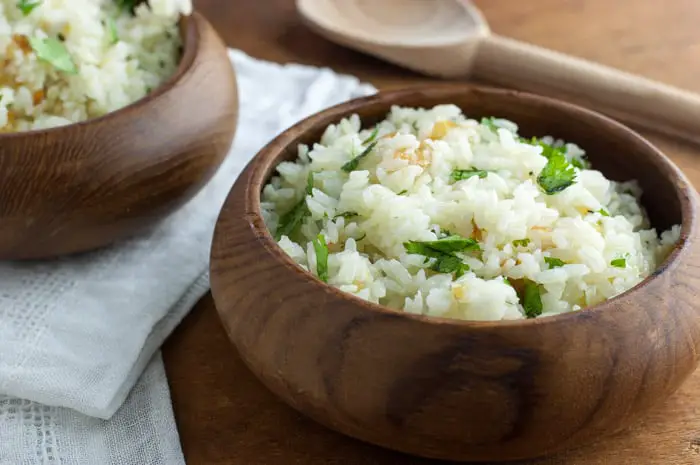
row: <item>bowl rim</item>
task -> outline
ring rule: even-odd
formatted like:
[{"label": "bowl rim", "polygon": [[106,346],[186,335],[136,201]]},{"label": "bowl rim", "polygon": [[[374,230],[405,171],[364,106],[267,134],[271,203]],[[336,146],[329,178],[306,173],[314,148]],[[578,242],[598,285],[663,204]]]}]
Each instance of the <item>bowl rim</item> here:
[{"label": "bowl rim", "polygon": [[[301,273],[308,283],[378,314],[408,319],[433,325],[452,325],[467,328],[502,328],[523,327],[566,322],[582,317],[589,317],[607,311],[610,305],[633,295],[669,270],[677,266],[681,256],[690,248],[697,226],[696,214],[698,201],[693,186],[682,171],[659,149],[639,133],[619,122],[588,108],[553,98],[531,93],[466,83],[431,83],[403,87],[349,100],[308,116],[282,132],[261,149],[250,162],[251,170],[245,170],[239,180],[249,185],[260,185],[260,189],[249,189],[243,200],[243,208],[246,213],[245,221],[255,230],[261,244],[285,270]],[[333,115],[337,121],[360,111],[364,107],[376,102],[381,98],[388,107],[409,93],[444,90],[443,97],[462,92],[475,92],[484,95],[496,95],[522,99],[527,103],[553,106],[575,115],[594,119],[602,124],[606,124],[622,138],[633,141],[646,150],[656,160],[659,169],[658,173],[671,181],[680,204],[681,216],[679,240],[664,261],[648,276],[631,288],[600,303],[574,311],[538,318],[511,320],[466,320],[410,313],[366,300],[327,284],[311,273],[303,269],[286,254],[274,239],[263,220],[261,210],[261,193],[267,178],[276,165],[272,162],[294,142],[298,135],[320,127],[323,122]],[[215,238],[213,250],[224,245]],[[220,215],[226,215],[225,210],[231,208],[227,201]]]},{"label": "bowl rim", "polygon": [[190,72],[196,60],[201,43],[201,23],[207,19],[195,10],[189,15],[181,15],[178,26],[182,40],[182,52],[176,70],[156,88],[139,99],[120,108],[100,116],[59,126],[40,129],[0,133],[0,142],[25,137],[34,137],[52,134],[72,129],[102,124],[110,120],[135,111],[167,94],[175,88],[177,83]]}]

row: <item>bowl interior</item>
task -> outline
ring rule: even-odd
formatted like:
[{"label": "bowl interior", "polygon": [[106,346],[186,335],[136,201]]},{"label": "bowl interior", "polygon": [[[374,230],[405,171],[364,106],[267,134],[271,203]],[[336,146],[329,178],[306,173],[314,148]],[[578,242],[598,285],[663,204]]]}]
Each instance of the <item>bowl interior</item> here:
[{"label": "bowl interior", "polygon": [[362,126],[366,127],[384,119],[393,105],[413,107],[430,107],[441,104],[454,104],[460,107],[466,116],[477,119],[494,116],[508,119],[518,124],[520,135],[525,137],[549,135],[579,145],[586,153],[594,169],[602,171],[607,178],[617,181],[637,180],[643,191],[642,203],[649,215],[652,225],[660,232],[676,224],[684,223],[684,200],[690,187],[682,174],[662,153],[635,132],[620,124],[597,113],[560,101],[518,92],[474,87],[463,84],[457,84],[394,91],[352,101],[335,107],[307,119],[297,125],[298,130],[283,134],[282,150],[264,162],[261,174],[264,186],[274,173],[275,166],[281,161],[297,159],[297,144],[311,144],[318,142],[327,126],[355,113],[361,117]]}]

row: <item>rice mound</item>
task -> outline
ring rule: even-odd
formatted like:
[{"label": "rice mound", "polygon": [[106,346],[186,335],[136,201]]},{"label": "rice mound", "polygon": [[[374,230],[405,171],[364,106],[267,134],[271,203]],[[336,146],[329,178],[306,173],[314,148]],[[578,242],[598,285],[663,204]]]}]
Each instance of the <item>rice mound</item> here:
[{"label": "rice mound", "polygon": [[[679,238],[679,225],[657,236],[639,202],[641,191],[635,182],[616,183],[588,166],[584,153],[577,145],[547,138],[526,141],[517,135],[517,124],[503,119],[489,118],[479,121],[465,117],[456,105],[440,105],[430,109],[393,107],[386,120],[363,130],[357,114],[327,128],[319,143],[298,148],[298,161],[279,163],[277,173],[263,189],[261,206],[265,223],[283,250],[302,268],[341,290],[367,300],[415,314],[470,320],[508,320],[550,316],[594,305],[630,289],[644,279],[663,261]],[[545,178],[553,152],[563,153],[569,174],[576,173],[573,183],[555,192],[546,193],[540,180]],[[453,247],[448,255],[442,254],[446,246]]]},{"label": "rice mound", "polygon": [[[0,0],[0,132],[12,132],[61,126],[100,116],[121,108],[143,97],[176,71],[180,53],[181,41],[177,25],[180,15],[189,15],[192,10],[192,0],[150,0],[137,6],[133,12],[119,5],[131,3],[123,0]],[[50,62],[38,56],[30,41],[46,39],[60,42],[75,66],[76,73],[62,71]]]}]

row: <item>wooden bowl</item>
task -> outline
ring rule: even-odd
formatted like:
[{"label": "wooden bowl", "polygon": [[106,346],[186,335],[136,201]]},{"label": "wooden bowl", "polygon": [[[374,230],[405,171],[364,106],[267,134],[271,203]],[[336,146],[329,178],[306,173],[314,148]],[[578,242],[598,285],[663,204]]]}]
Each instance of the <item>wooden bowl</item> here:
[{"label": "wooden bowl", "polygon": [[95,249],[144,231],[181,206],[196,194],[214,174],[228,152],[235,130],[237,118],[237,94],[235,78],[225,47],[209,23],[197,12],[181,21],[184,49],[176,74],[146,97],[124,108],[99,118],[58,128],[0,135],[0,259],[29,259],[50,257]]},{"label": "wooden bowl", "polygon": [[[212,289],[221,320],[247,366],[274,393],[291,406],[319,422],[346,435],[403,452],[432,458],[477,461],[501,461],[530,458],[577,446],[626,427],[641,414],[673,393],[696,367],[700,351],[700,309],[697,304],[700,255],[697,243],[697,201],[695,191],[681,172],[653,146],[631,130],[596,113],[566,103],[517,92],[477,88],[460,84],[424,87],[384,93],[339,105],[305,120],[281,134],[258,154],[234,185],[216,226],[211,265]],[[594,165],[615,180],[637,179],[646,193],[642,200],[654,225],[660,229],[682,223],[680,244],[653,275],[631,290],[593,308],[543,319],[502,322],[468,322],[412,315],[366,302],[326,285],[297,266],[274,242],[261,219],[260,192],[279,161],[295,159],[297,144],[317,142],[326,126],[356,112],[367,125],[383,119],[392,104],[427,107],[443,103],[456,103],[471,117],[499,115],[519,123],[522,135],[553,135],[582,145]]]}]

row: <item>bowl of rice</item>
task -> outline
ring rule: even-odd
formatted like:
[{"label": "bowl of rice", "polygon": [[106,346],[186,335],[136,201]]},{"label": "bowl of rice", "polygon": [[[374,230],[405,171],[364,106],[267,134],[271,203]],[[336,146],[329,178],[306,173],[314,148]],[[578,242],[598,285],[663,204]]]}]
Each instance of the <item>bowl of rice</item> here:
[{"label": "bowl of rice", "polygon": [[153,226],[193,197],[211,178],[229,150],[236,124],[237,100],[235,77],[224,45],[206,19],[192,10],[191,0],[151,0],[147,2],[119,0],[0,0],[0,164],[0,259],[45,258],[95,249],[141,232]]},{"label": "bowl of rice", "polygon": [[270,390],[297,410],[341,433],[401,452],[447,460],[499,461],[527,459],[575,447],[625,428],[648,409],[673,393],[697,366],[700,343],[700,310],[696,305],[697,193],[677,167],[639,134],[595,112],[544,97],[510,91],[449,84],[386,92],[340,105],[306,119],[277,137],[255,157],[235,184],[216,224],[211,265],[212,292],[223,324],[245,363]]}]

